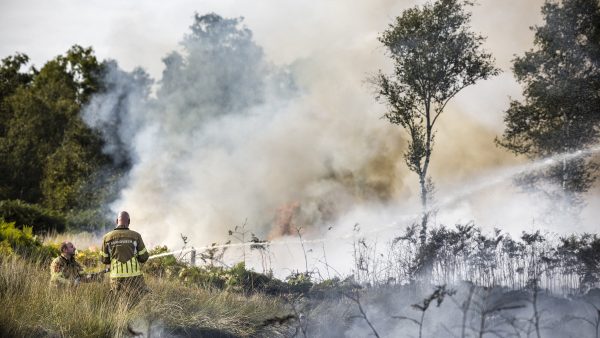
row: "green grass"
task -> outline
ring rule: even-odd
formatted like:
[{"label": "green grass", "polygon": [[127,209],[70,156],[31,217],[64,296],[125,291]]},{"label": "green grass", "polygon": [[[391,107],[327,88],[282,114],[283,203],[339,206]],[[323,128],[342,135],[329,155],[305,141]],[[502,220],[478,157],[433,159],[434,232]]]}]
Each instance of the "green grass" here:
[{"label": "green grass", "polygon": [[237,336],[249,336],[257,333],[265,320],[281,315],[287,312],[281,302],[274,298],[258,294],[248,297],[234,293],[185,286],[181,282],[150,277],[146,278],[149,286],[153,291],[148,295],[132,310],[127,310],[126,302],[115,300],[108,296],[109,289],[108,280],[98,283],[81,284],[77,287],[67,290],[59,290],[49,287],[49,267],[22,258],[14,254],[0,255],[0,303],[2,307],[0,314],[0,336],[24,337],[33,336],[64,337],[118,337],[126,334],[128,324],[135,324],[133,328],[148,331],[150,326],[160,326],[162,330],[174,332],[201,332],[205,330],[216,331]]}]

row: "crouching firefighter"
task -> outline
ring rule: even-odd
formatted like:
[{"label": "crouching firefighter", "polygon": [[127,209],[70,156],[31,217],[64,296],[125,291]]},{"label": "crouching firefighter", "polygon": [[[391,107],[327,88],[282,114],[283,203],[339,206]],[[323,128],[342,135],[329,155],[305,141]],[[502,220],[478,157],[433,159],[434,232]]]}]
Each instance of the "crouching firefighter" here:
[{"label": "crouching firefighter", "polygon": [[111,293],[116,297],[121,298],[126,300],[130,306],[135,306],[141,299],[149,291],[145,284],[141,269],[143,263],[148,260],[149,255],[140,234],[135,231],[129,229],[130,220],[129,215],[126,211],[120,212],[116,221],[117,227],[113,230],[104,235],[102,244],[101,259],[102,263],[110,265],[110,277]]},{"label": "crouching firefighter", "polygon": [[53,260],[50,265],[50,285],[56,287],[66,287],[75,286],[82,282],[90,282],[102,280],[102,274],[108,271],[106,270],[95,273],[87,274],[83,274],[83,267],[75,258],[76,247],[70,242],[66,241],[59,246],[60,255]]}]

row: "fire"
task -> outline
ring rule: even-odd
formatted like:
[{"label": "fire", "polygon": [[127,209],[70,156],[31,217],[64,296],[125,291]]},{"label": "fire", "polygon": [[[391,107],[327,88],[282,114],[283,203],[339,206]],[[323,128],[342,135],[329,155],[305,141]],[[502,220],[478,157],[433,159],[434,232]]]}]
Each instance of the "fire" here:
[{"label": "fire", "polygon": [[296,225],[298,227],[297,220],[297,216],[299,215],[301,208],[300,202],[294,201],[283,205],[277,209],[274,222],[273,227],[267,238],[271,239],[279,237],[286,235],[291,235],[295,234]]}]

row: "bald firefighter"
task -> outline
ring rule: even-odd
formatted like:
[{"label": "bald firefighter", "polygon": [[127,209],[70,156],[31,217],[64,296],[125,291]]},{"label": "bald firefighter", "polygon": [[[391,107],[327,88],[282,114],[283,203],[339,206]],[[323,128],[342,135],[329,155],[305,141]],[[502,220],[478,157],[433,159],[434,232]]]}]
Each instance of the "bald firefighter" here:
[{"label": "bald firefighter", "polygon": [[90,282],[96,279],[100,276],[100,273],[83,275],[83,267],[76,261],[75,256],[76,247],[70,242],[67,241],[62,243],[59,248],[61,254],[51,262],[50,269],[51,276],[50,281],[51,285],[59,287],[74,286],[81,282]]},{"label": "bald firefighter", "polygon": [[117,227],[104,236],[102,245],[101,258],[102,263],[106,264],[110,264],[110,277],[111,291],[114,295],[126,297],[131,297],[132,303],[137,303],[148,290],[144,281],[141,270],[142,264],[148,260],[149,256],[141,236],[138,232],[129,229],[130,219],[129,214],[125,211],[121,211],[116,221]]}]

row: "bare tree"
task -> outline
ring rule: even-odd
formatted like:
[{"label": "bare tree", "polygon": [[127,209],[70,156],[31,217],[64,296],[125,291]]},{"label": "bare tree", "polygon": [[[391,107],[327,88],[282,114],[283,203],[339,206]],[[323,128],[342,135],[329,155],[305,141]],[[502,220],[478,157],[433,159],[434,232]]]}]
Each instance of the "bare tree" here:
[{"label": "bare tree", "polygon": [[360,314],[360,316],[353,316],[353,318],[360,318],[364,319],[371,329],[374,335],[378,338],[380,337],[380,336],[375,328],[371,322],[368,318],[366,313],[362,306],[360,301],[360,297],[359,288],[355,288],[349,293],[344,293],[345,296],[356,303],[358,307]]},{"label": "bare tree", "polygon": [[404,11],[388,29],[378,38],[385,46],[394,63],[394,72],[391,76],[385,75],[380,71],[374,80],[378,91],[377,98],[385,102],[390,110],[384,115],[391,123],[400,125],[408,134],[408,149],[404,155],[407,167],[418,175],[421,193],[422,214],[421,244],[425,245],[429,213],[428,204],[433,187],[432,180],[428,175],[435,134],[435,124],[450,100],[463,89],[481,79],[485,79],[498,73],[498,69],[493,66],[493,57],[480,49],[485,38],[470,31],[470,14],[464,8],[472,3],[462,0],[439,0],[420,7],[415,7]]},{"label": "bare tree", "polygon": [[424,299],[422,303],[413,304],[412,307],[417,310],[421,312],[421,316],[418,320],[410,317],[402,316],[393,316],[392,318],[411,321],[419,326],[419,338],[423,337],[422,336],[423,327],[425,322],[425,315],[431,304],[435,299],[437,302],[436,304],[438,308],[442,303],[445,297],[454,295],[455,291],[450,289],[446,289],[445,285],[437,286],[433,293]]},{"label": "bare tree", "polygon": [[590,302],[586,302],[593,310],[593,315],[591,319],[586,317],[580,316],[569,316],[567,317],[567,321],[574,320],[580,320],[592,326],[594,330],[595,336],[596,338],[600,338],[600,307],[599,307],[594,304]]},{"label": "bare tree", "polygon": [[460,303],[453,297],[451,297],[452,301],[458,306],[462,313],[461,332],[461,338],[466,338],[466,333],[468,316],[471,305],[472,299],[476,289],[476,285],[469,282],[469,286],[466,299]]},{"label": "bare tree", "polygon": [[502,312],[512,310],[524,308],[526,306],[511,297],[503,297],[502,292],[492,288],[487,288],[485,287],[480,289],[479,295],[478,299],[473,301],[473,310],[480,316],[475,326],[470,327],[476,333],[477,337],[481,338],[488,333],[498,336],[502,336],[507,333],[500,328],[499,329],[496,319],[501,319],[504,323],[504,319],[501,315]]}]

